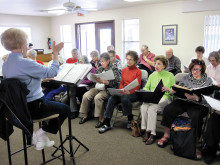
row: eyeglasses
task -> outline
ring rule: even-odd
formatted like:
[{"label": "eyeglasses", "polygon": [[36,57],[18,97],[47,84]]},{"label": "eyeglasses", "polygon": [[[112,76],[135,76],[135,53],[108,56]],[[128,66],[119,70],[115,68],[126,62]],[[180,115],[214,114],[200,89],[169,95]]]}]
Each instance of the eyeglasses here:
[{"label": "eyeglasses", "polygon": [[101,59],[100,63],[106,63],[107,61],[102,60],[104,61],[102,61]]},{"label": "eyeglasses", "polygon": [[201,65],[205,63],[204,62],[197,59],[192,59],[192,61],[190,62]]},{"label": "eyeglasses", "polygon": [[128,61],[135,61],[132,59],[125,59]]},{"label": "eyeglasses", "polygon": [[200,69],[192,69],[193,72],[200,72],[202,70]]}]

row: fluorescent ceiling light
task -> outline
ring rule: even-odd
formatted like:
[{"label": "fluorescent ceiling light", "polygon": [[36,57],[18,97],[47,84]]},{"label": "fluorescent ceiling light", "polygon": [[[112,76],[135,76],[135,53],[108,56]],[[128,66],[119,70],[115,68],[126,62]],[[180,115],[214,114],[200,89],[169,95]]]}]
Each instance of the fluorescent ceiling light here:
[{"label": "fluorescent ceiling light", "polygon": [[130,2],[136,2],[145,1],[143,0],[125,0],[123,1]]}]

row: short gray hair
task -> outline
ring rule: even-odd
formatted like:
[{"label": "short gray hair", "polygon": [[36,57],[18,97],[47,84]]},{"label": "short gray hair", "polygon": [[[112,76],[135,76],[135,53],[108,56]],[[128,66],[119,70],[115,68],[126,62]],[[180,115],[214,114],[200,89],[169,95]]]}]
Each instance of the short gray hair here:
[{"label": "short gray hair", "polygon": [[209,61],[211,57],[214,57],[216,61],[216,62],[220,63],[220,55],[218,51],[214,51],[210,53],[208,59]]},{"label": "short gray hair", "polygon": [[71,53],[75,53],[79,54],[78,51],[79,50],[75,48],[71,50]]},{"label": "short gray hair", "polygon": [[113,45],[109,45],[108,47],[107,45],[107,50],[108,52],[111,46],[114,51],[115,49]]},{"label": "short gray hair", "polygon": [[89,64],[89,60],[88,60],[87,56],[84,55],[78,58],[80,59],[77,60],[81,60],[83,63],[84,64]]},{"label": "short gray hair", "polygon": [[37,54],[38,53],[34,50],[32,49],[27,52],[27,56],[31,58],[36,58]]},{"label": "short gray hair", "polygon": [[94,50],[89,54],[92,55],[100,57],[99,56],[99,51],[98,50]]},{"label": "short gray hair", "polygon": [[148,49],[148,46],[146,45],[143,45],[141,46],[145,48]]},{"label": "short gray hair", "polygon": [[105,61],[110,60],[110,57],[108,53],[106,52],[102,53],[100,56],[100,60],[102,57]]}]

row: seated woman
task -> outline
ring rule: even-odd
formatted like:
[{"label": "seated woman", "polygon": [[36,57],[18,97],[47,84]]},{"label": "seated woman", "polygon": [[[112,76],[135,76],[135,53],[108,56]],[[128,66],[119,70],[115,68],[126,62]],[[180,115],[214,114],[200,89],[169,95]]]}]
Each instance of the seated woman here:
[{"label": "seated woman", "polygon": [[[203,117],[208,114],[208,108],[203,104],[207,104],[201,97],[195,94],[191,95],[186,93],[185,94],[186,99],[182,99],[176,98],[174,96],[174,101],[168,105],[164,108],[163,117],[161,124],[162,125],[164,126],[164,136],[158,141],[158,145],[159,147],[163,147],[167,144],[170,137],[170,128],[172,124],[178,115],[180,115],[186,111],[191,120],[191,127],[195,129],[195,138],[199,138],[201,134],[203,121]],[[194,88],[207,86],[212,85],[212,80],[205,74],[206,66],[203,60],[201,60],[193,59],[190,65],[189,66],[190,73],[183,77],[179,84],[181,86],[188,88]],[[198,148],[197,147],[196,152],[197,159],[201,159],[202,155]],[[172,91],[173,94],[176,91]]]},{"label": "seated woman", "polygon": [[94,99],[95,106],[94,115],[95,117],[99,117],[99,120],[95,127],[98,128],[102,126],[103,125],[104,117],[103,119],[104,109],[104,101],[108,99],[107,87],[108,88],[118,88],[120,80],[120,74],[118,70],[115,66],[110,63],[110,57],[108,53],[102,53],[100,57],[101,67],[99,67],[96,71],[97,75],[98,74],[105,72],[109,70],[112,70],[114,74],[115,78],[114,80],[109,80],[111,81],[105,80],[103,80],[99,78],[96,78],[96,81],[95,88],[90,89],[90,90],[83,95],[82,104],[81,102],[80,112],[83,113],[83,116],[79,122],[79,124],[81,124],[85,123],[88,119],[88,113],[90,105],[90,104]]},{"label": "seated woman", "polygon": [[215,90],[215,93],[214,97],[219,100],[220,100],[220,55],[218,51],[214,51],[210,53],[208,59],[210,63],[207,67],[206,72],[207,76],[213,78],[217,83],[217,88],[219,88]]},{"label": "seated woman", "polygon": [[156,135],[157,112],[162,112],[165,106],[169,104],[171,102],[172,98],[172,93],[170,93],[172,87],[175,83],[175,80],[173,74],[165,70],[166,69],[168,65],[168,60],[164,57],[166,56],[157,56],[154,58],[155,66],[155,72],[154,72],[150,75],[146,85],[143,89],[146,90],[150,91],[154,91],[154,90],[161,79],[162,79],[164,85],[162,89],[163,92],[166,92],[161,99],[158,104],[148,103],[144,103],[141,107],[141,117],[142,115],[141,129],[146,130],[145,134],[143,137],[143,142],[145,142],[147,146],[148,145],[153,143],[155,139]]},{"label": "seated woman", "polygon": [[116,52],[113,50],[109,50],[108,52],[110,56],[110,62],[117,67],[121,75],[122,67],[121,61],[116,58]]},{"label": "seated woman", "polygon": [[[50,68],[37,63],[32,60],[24,58],[22,57],[27,55],[27,34],[21,30],[14,28],[10,28],[1,34],[1,42],[5,49],[11,52],[7,60],[3,65],[3,75],[4,79],[15,78],[26,84],[27,88],[30,92],[27,96],[27,102],[30,113],[32,119],[38,119],[42,118],[47,117],[54,114],[59,114],[60,123],[62,124],[66,118],[70,113],[70,109],[67,105],[47,100],[45,98],[41,88],[41,79],[44,78],[56,77],[59,68],[58,61],[58,55],[59,51],[63,48],[64,43],[53,44],[53,53],[54,51],[53,60],[54,60]],[[37,150],[41,150],[45,147],[50,147],[54,145],[54,141],[50,141],[47,135],[47,132],[55,134],[59,131],[59,127],[57,119],[51,119],[48,123],[44,123],[41,129],[33,133],[33,144],[35,144]]]},{"label": "seated woman", "polygon": [[128,117],[128,119],[127,128],[131,129],[131,121],[133,120],[132,107],[132,102],[134,102],[138,100],[135,90],[139,90],[141,85],[142,72],[136,66],[136,64],[138,60],[138,56],[137,52],[133,51],[129,51],[126,53],[127,67],[122,70],[122,72],[120,84],[119,89],[122,89],[129,84],[134,80],[137,79],[139,83],[139,85],[133,89],[129,91],[127,90],[125,90],[121,93],[124,95],[120,96],[110,96],[110,97],[107,104],[106,110],[104,114],[105,120],[105,125],[101,128],[99,129],[99,133],[103,133],[111,129],[110,123],[114,109],[114,108],[116,104],[121,102],[122,103],[123,111],[123,115],[129,116]]},{"label": "seated woman", "polygon": [[101,65],[99,58],[99,54],[98,50],[95,50],[91,52],[90,55],[92,59],[90,62],[94,68],[95,67],[97,70]]}]

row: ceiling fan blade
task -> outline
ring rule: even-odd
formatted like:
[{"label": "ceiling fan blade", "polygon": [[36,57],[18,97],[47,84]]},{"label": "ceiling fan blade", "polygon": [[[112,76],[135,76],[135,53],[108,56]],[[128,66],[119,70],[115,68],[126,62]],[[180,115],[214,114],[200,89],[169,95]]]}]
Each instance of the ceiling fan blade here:
[{"label": "ceiling fan blade", "polygon": [[65,9],[50,9],[48,10],[40,10],[40,12],[44,12],[53,11],[65,11]]}]

